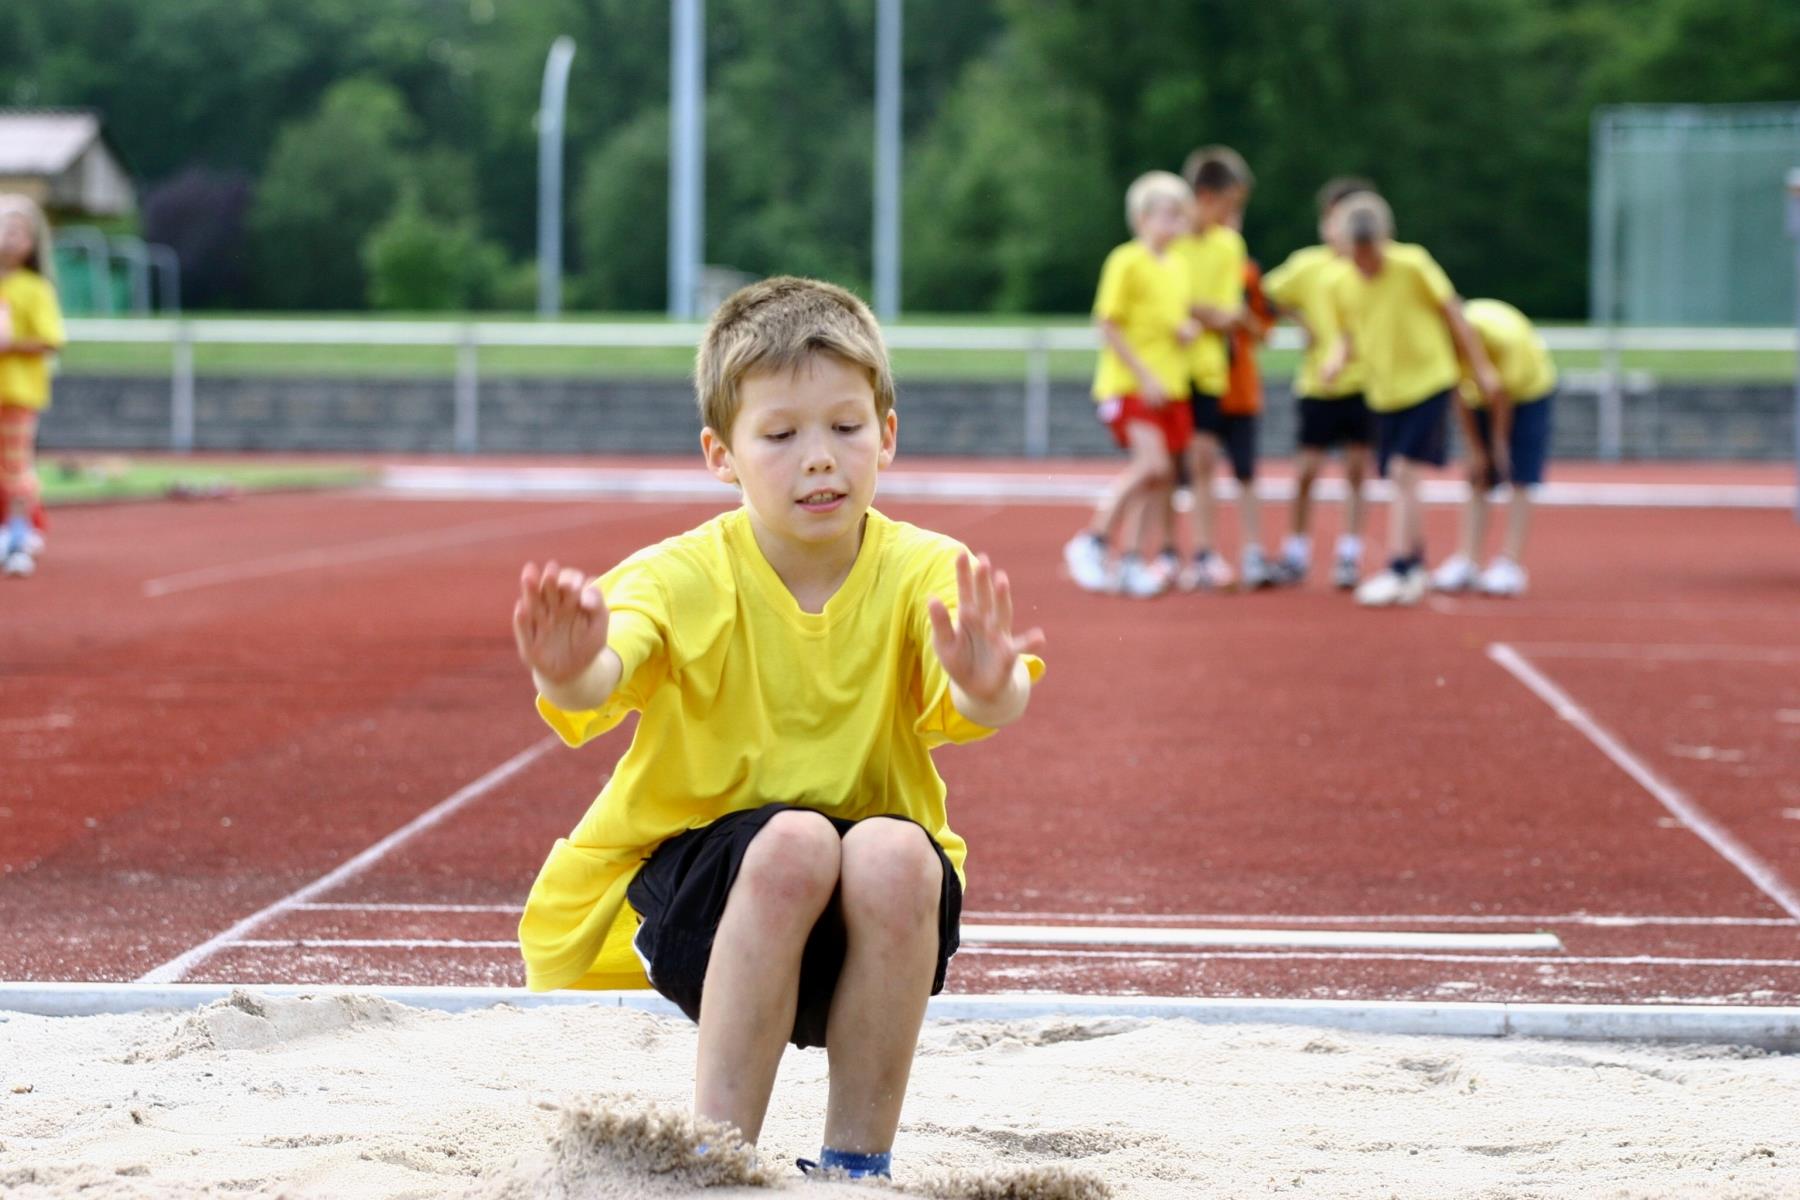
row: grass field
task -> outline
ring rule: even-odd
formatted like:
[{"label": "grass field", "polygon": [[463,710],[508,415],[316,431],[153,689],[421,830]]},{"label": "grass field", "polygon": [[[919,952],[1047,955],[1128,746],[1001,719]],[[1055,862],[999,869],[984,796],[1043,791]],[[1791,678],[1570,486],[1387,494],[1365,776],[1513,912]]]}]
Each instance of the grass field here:
[{"label": "grass field", "polygon": [[46,504],[55,505],[162,497],[206,499],[225,497],[247,491],[294,490],[352,486],[369,481],[373,476],[371,469],[352,465],[238,461],[140,462],[120,455],[49,454],[40,461],[39,472]]}]

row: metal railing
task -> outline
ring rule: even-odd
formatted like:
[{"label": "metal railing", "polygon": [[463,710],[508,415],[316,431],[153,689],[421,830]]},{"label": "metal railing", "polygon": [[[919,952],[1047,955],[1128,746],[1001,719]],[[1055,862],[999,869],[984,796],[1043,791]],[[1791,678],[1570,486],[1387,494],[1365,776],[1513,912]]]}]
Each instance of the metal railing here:
[{"label": "metal railing", "polygon": [[[705,327],[697,322],[567,322],[399,321],[93,318],[68,321],[70,338],[78,342],[165,345],[171,350],[171,450],[186,451],[194,448],[196,345],[440,347],[453,350],[454,444],[460,452],[473,452],[478,445],[480,406],[479,354],[484,348],[694,348]],[[1599,395],[1598,447],[1602,458],[1619,458],[1623,440],[1625,395],[1649,386],[1646,374],[1624,370],[1621,356],[1631,351],[1794,352],[1800,336],[1793,328],[1665,328],[1549,327],[1542,331],[1550,351],[1597,353],[1603,359],[1598,371],[1578,373]],[[1024,356],[1023,444],[1029,457],[1045,457],[1050,439],[1051,354],[1058,352],[1096,352],[1099,340],[1088,326],[932,326],[895,324],[883,330],[890,350],[1004,353]],[[1274,330],[1268,345],[1277,350],[1300,350],[1301,332],[1285,324]]]}]

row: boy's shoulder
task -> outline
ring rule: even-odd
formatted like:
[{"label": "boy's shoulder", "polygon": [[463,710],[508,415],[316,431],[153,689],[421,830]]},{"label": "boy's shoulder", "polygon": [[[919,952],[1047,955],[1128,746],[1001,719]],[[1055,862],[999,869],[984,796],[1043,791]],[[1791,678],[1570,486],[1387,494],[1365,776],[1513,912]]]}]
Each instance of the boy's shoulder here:
[{"label": "boy's shoulder", "polygon": [[926,575],[943,569],[946,564],[954,564],[956,556],[967,552],[966,547],[954,537],[905,522],[892,519],[872,508],[868,512],[868,532],[880,539],[877,550],[883,561],[908,573]]},{"label": "boy's shoulder", "polygon": [[722,513],[697,526],[642,548],[623,559],[602,576],[603,584],[628,575],[650,575],[666,588],[678,587],[684,583],[717,584],[721,575],[729,572],[732,553],[733,526],[745,519],[741,508]]}]

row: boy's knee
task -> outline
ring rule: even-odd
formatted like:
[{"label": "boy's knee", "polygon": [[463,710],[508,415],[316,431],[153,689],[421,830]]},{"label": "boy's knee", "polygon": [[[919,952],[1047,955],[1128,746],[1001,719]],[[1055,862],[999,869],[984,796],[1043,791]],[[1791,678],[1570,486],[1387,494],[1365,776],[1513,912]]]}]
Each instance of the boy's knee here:
[{"label": "boy's knee", "polygon": [[739,869],[737,884],[748,888],[764,900],[821,910],[838,884],[842,844],[835,827],[821,814],[790,809],[772,816],[750,842]]},{"label": "boy's knee", "polygon": [[892,928],[895,932],[913,931],[929,920],[934,927],[943,885],[943,865],[928,834],[912,821],[882,818],[862,821],[844,837],[841,879],[841,900],[847,921]]}]

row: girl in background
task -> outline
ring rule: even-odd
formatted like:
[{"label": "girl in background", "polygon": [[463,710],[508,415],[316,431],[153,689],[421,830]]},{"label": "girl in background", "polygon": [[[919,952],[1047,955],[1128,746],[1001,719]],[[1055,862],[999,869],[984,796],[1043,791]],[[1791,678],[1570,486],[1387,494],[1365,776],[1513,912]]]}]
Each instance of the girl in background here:
[{"label": "girl in background", "polygon": [[39,415],[50,401],[50,359],[65,342],[63,321],[55,292],[49,231],[41,210],[27,196],[0,195],[0,499],[4,506],[4,525],[0,527],[0,573],[12,578],[30,576],[44,547],[42,535],[33,527],[32,516],[40,493],[33,459]]}]

